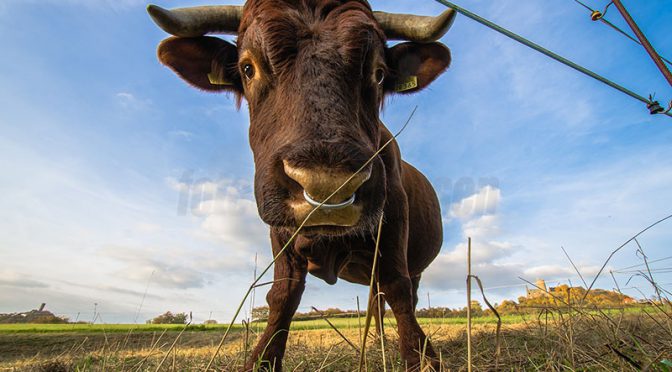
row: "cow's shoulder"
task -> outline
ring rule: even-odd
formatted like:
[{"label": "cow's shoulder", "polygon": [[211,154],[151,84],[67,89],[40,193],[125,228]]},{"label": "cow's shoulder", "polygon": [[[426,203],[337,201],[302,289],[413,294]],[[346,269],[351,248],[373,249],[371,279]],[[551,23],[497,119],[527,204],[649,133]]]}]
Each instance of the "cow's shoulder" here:
[{"label": "cow's shoulder", "polygon": [[402,171],[402,165],[401,152],[397,142],[394,136],[384,124],[380,121],[380,131],[381,135],[379,145],[379,147],[382,146],[391,141],[381,153],[381,157],[385,165],[388,177],[391,176],[401,177]]}]

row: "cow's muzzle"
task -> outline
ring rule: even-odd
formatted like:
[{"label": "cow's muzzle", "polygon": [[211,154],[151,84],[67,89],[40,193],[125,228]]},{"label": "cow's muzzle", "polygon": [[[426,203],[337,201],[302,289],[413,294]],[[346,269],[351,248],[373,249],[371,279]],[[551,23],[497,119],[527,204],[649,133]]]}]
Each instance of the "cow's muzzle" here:
[{"label": "cow's muzzle", "polygon": [[358,222],[362,212],[362,206],[357,199],[357,191],[371,176],[371,166],[354,175],[349,172],[324,168],[314,168],[310,169],[292,166],[288,161],[283,161],[284,172],[302,188],[302,193],[289,202],[296,220],[299,224],[316,208],[305,226],[354,226]]}]

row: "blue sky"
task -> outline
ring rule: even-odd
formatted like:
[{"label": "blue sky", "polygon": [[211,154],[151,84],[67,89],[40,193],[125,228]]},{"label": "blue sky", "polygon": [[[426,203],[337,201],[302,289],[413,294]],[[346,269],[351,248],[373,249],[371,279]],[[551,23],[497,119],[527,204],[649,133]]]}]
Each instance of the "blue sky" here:
[{"label": "blue sky", "polygon": [[[155,60],[156,45],[166,36],[145,14],[146,1],[81,0],[51,1],[7,0],[0,5],[0,128],[0,263],[0,312],[27,310],[45,301],[53,312],[90,321],[95,302],[104,322],[145,320],[163,311],[193,311],[197,321],[211,317],[226,322],[251,281],[257,254],[259,268],[269,261],[268,229],[259,221],[251,192],[253,165],[247,141],[248,118],[245,103],[239,112],[231,96],[206,94],[190,88]],[[563,246],[590,280],[609,253],[646,225],[672,213],[672,118],[650,115],[641,103],[579,74],[459,15],[452,29],[442,40],[453,52],[453,66],[427,90],[417,95],[390,97],[382,118],[392,130],[398,129],[416,104],[419,108],[411,124],[399,139],[404,158],[426,173],[439,192],[444,216],[445,239],[442,253],[425,275],[419,307],[426,306],[426,292],[430,293],[432,305],[456,307],[464,304],[464,244],[467,235],[474,238],[474,268],[495,301],[524,294],[524,284],[518,277],[580,283],[559,247]],[[570,0],[464,0],[461,5],[610,78],[645,96],[655,92],[661,101],[672,100],[672,91],[642,48],[600,24],[591,22],[585,10]],[[661,0],[642,2],[626,1],[633,16],[661,54],[672,56],[672,10]],[[355,308],[355,297],[365,298],[367,289],[340,281],[333,288],[311,277],[301,306]],[[672,221],[648,232],[639,240],[650,259],[669,257]],[[371,1],[375,9],[431,15],[442,11],[442,5],[429,1]],[[642,263],[629,244],[609,263],[609,270]],[[619,285],[652,294],[642,280],[619,274]],[[203,4],[193,1],[156,1],[167,8]],[[626,28],[614,8],[607,18]],[[660,274],[658,280],[672,287],[672,274]],[[612,289],[613,283],[607,275],[597,285]],[[589,0],[591,6],[602,9],[607,1]],[[264,303],[262,290],[258,290],[255,302]],[[653,265],[669,268],[669,260]]]}]

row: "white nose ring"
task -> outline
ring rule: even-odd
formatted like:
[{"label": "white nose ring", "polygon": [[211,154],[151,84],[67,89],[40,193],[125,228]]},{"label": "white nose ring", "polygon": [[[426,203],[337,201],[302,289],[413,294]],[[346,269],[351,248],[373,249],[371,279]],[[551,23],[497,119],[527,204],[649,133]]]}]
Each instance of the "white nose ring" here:
[{"label": "white nose ring", "polygon": [[324,203],[324,204],[315,200],[309,195],[304,188],[303,193],[304,198],[311,206],[326,210],[333,210],[342,209],[352,205],[355,201],[355,193],[347,200],[343,202],[335,204],[330,204]]}]

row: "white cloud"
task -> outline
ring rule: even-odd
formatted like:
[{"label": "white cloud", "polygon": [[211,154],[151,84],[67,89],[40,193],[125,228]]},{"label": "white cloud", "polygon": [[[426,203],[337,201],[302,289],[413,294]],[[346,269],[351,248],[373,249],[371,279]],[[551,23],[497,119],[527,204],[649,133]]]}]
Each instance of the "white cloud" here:
[{"label": "white cloud", "polygon": [[[207,181],[201,183],[197,185],[197,188],[203,193],[207,195],[214,195],[218,192],[220,185],[215,182]],[[232,188],[230,188],[236,191],[238,191]],[[229,188],[227,188],[227,192]]]},{"label": "white cloud", "polygon": [[[534,266],[534,263],[526,263],[511,259],[515,256],[524,256],[521,252],[529,252],[529,248],[501,239],[500,216],[497,211],[502,199],[500,189],[492,186],[485,186],[473,194],[452,205],[449,214],[456,218],[452,223],[461,223],[462,242],[455,245],[452,250],[440,254],[423,275],[423,285],[441,291],[456,289],[463,289],[466,278],[467,254],[467,238],[472,237],[472,273],[480,278],[486,287],[499,287],[507,283],[502,289],[521,287],[511,283],[521,282],[518,277],[527,277],[551,279],[571,277],[576,275],[571,266],[548,265]],[[584,275],[593,275],[600,269],[592,266],[583,266],[579,268]]]},{"label": "white cloud", "polygon": [[168,132],[169,135],[182,139],[186,141],[191,141],[194,137],[194,133],[188,131],[182,130],[174,130]]},{"label": "white cloud", "polygon": [[475,239],[488,239],[488,238],[496,235],[500,231],[499,222],[499,215],[490,214],[479,216],[463,222],[462,227],[464,237],[471,237]]},{"label": "white cloud", "polygon": [[453,204],[450,209],[450,216],[462,220],[469,220],[475,216],[482,215],[493,215],[501,201],[501,192],[499,188],[488,185],[488,186],[483,187],[476,193],[463,199],[460,201]]},{"label": "white cloud", "polygon": [[197,207],[202,201],[215,198],[220,190],[227,192],[231,191],[240,194],[246,194],[249,188],[247,181],[239,180],[236,181],[226,178],[215,180],[204,178],[194,181],[192,178],[193,175],[191,171],[185,172],[180,180],[171,177],[166,178],[166,182],[170,188],[181,193],[187,193],[193,200],[192,205]]},{"label": "white cloud", "polygon": [[130,110],[141,110],[151,106],[152,102],[148,99],[141,99],[137,97],[132,93],[128,92],[119,92],[114,95],[118,103],[123,109]]},{"label": "white cloud", "polygon": [[225,243],[229,247],[236,249],[240,253],[252,253],[268,245],[269,228],[263,223],[258,214],[256,203],[253,198],[249,184],[245,181],[241,180],[220,179],[215,181],[205,178],[195,182],[190,179],[192,175],[188,173],[179,181],[172,178],[167,179],[167,183],[173,190],[178,191],[189,205],[189,210],[193,215],[202,219],[199,235],[206,238]]},{"label": "white cloud", "polygon": [[150,234],[159,233],[162,229],[162,227],[158,224],[154,223],[142,222],[138,222],[140,223],[136,223],[134,227],[136,231],[143,233]]},{"label": "white cloud", "polygon": [[[509,242],[497,240],[500,231],[499,224],[499,216],[495,213],[501,201],[501,189],[489,185],[483,187],[475,193],[466,197],[452,205],[449,213],[461,226],[463,241],[470,237],[472,238],[472,258],[474,273],[478,275],[484,275],[483,281],[499,280],[503,277],[510,278],[514,272],[521,268],[510,265],[498,263],[500,259],[510,256],[518,247]],[[437,288],[461,287],[466,274],[466,260],[467,244],[463,242],[456,245],[451,251],[440,254],[424,275],[425,284]]]},{"label": "white cloud", "polygon": [[186,289],[203,287],[207,278],[207,273],[201,271],[197,265],[193,265],[188,251],[184,249],[178,249],[167,247],[158,248],[146,247],[136,247],[112,246],[101,250],[102,255],[122,262],[123,267],[115,272],[114,276],[133,282],[143,283],[152,278],[152,282],[160,287]]},{"label": "white cloud", "polygon": [[167,184],[172,190],[182,193],[183,192],[189,192],[192,186],[190,182],[179,181],[173,177],[169,177],[165,179]]},{"label": "white cloud", "polygon": [[[531,279],[555,278],[572,277],[577,276],[576,270],[569,266],[545,265],[533,267],[524,270],[524,276]],[[586,278],[596,275],[599,271],[600,267],[592,265],[583,266],[579,265],[577,268],[583,277]]]},{"label": "white cloud", "polygon": [[[143,9],[147,2],[146,0],[3,0],[0,3],[0,15],[4,12],[11,10],[11,6],[24,5],[41,5],[47,3],[58,6],[85,7],[91,9],[97,9],[117,11],[124,11],[136,8]],[[180,6],[184,7],[202,5],[201,1],[188,0],[180,1]],[[242,0],[231,0],[226,3],[233,5],[241,5],[245,2]]]},{"label": "white cloud", "polygon": [[211,191],[212,199],[202,201],[193,207],[194,215],[205,217],[201,225],[204,233],[209,237],[221,241],[243,253],[249,253],[257,251],[259,247],[268,245],[269,228],[260,220],[255,201],[241,195],[240,189],[232,186],[219,187],[214,183],[209,183],[203,186],[204,190]]},{"label": "white cloud", "polygon": [[105,8],[113,10],[122,10],[143,5],[147,2],[146,1],[140,0],[3,0],[3,4],[0,4],[0,11],[6,10],[11,6],[18,4],[41,4],[50,3],[62,6],[82,6],[90,8]]}]

